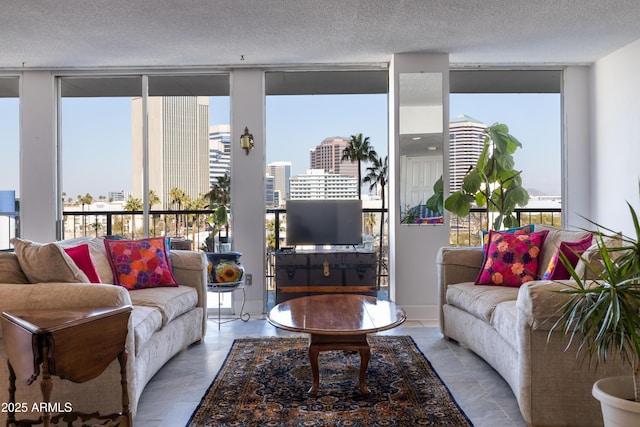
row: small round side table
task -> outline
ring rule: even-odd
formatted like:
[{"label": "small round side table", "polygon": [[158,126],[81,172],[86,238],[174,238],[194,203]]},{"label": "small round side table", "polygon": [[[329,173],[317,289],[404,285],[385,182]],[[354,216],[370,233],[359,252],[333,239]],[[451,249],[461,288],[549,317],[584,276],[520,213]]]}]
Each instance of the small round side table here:
[{"label": "small round side table", "polygon": [[[218,328],[220,331],[220,325],[223,323],[227,323],[239,319],[246,323],[250,318],[250,313],[244,312],[246,297],[244,282],[240,281],[241,282],[231,282],[222,284],[218,283],[207,283],[207,292],[213,292],[218,294]],[[242,290],[242,303],[240,312],[238,317],[237,317],[223,321],[221,319],[221,295],[224,293],[231,293],[237,290]]]}]

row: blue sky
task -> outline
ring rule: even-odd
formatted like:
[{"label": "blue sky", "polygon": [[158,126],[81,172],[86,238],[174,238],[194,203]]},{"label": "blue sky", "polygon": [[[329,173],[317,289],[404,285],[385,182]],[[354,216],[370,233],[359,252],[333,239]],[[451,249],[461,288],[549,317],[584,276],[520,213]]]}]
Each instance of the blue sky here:
[{"label": "blue sky", "polygon": [[[131,98],[64,98],[62,107],[63,167],[64,190],[69,198],[89,192],[95,197],[106,195],[110,191],[131,190]],[[327,137],[338,136],[346,137],[360,132],[369,137],[379,155],[387,155],[387,95],[363,95],[337,96],[317,95],[313,96],[269,96],[266,103],[267,162],[280,161],[292,161],[294,174],[303,173],[308,167],[310,150]],[[450,115],[466,114],[490,125],[496,122],[506,123],[513,135],[521,141],[523,148],[516,153],[516,168],[523,170],[523,181],[526,188],[552,195],[560,195],[560,96],[556,94],[506,95],[452,95],[450,99]],[[7,160],[0,184],[0,190],[18,188],[19,105],[17,99],[0,99],[0,142],[3,155]],[[210,124],[229,123],[229,97],[211,97]]]}]

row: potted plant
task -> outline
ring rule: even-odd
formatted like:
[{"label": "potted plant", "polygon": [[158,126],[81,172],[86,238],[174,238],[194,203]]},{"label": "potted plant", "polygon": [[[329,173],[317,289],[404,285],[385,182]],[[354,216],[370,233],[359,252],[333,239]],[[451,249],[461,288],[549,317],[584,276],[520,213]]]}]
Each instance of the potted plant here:
[{"label": "potted plant", "polygon": [[[595,361],[595,367],[607,361],[618,361],[630,365],[632,376],[602,378],[594,384],[592,393],[601,403],[605,426],[640,426],[640,238],[640,228],[635,210],[628,204],[635,229],[636,238],[615,234],[609,229],[592,222],[598,229],[594,236],[597,243],[596,262],[580,257],[588,269],[580,276],[564,254],[560,253],[561,260],[569,272],[573,280],[567,288],[556,291],[567,296],[558,311],[559,317],[550,329],[549,340],[554,329],[564,338],[568,338],[569,343],[577,341],[579,353],[583,353],[590,362]],[[611,247],[607,246],[607,239],[618,239],[622,245]]]},{"label": "potted plant", "polygon": [[492,228],[489,224],[490,213],[497,213],[493,222],[493,229],[510,228],[518,226],[518,220],[514,214],[515,206],[525,206],[529,199],[529,194],[522,185],[521,172],[514,169],[513,153],[523,145],[515,137],[510,134],[508,127],[504,124],[497,123],[485,129],[486,135],[483,148],[475,166],[470,168],[463,180],[460,190],[453,192],[444,202],[444,208],[460,217],[467,217],[473,204],[481,207],[486,206],[487,216],[487,229]]}]

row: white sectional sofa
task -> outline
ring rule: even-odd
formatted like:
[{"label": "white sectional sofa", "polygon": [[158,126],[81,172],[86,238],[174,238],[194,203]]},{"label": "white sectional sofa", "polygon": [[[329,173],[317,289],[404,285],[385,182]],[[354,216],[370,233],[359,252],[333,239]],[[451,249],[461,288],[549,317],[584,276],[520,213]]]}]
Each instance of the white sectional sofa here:
[{"label": "white sectional sofa", "polygon": [[[31,283],[23,271],[15,253],[0,253],[0,311],[22,309],[96,307],[117,307],[132,304],[133,310],[130,318],[126,347],[128,353],[127,372],[131,410],[135,414],[139,398],[145,386],[152,377],[169,359],[192,344],[202,340],[206,332],[206,287],[207,261],[204,252],[170,251],[173,274],[179,285],[174,287],[160,287],[130,291],[120,286],[113,286],[113,275],[107,259],[102,239],[85,238],[56,243],[59,247],[88,243],[98,273],[103,284],[61,282]],[[74,411],[110,413],[121,411],[120,376],[119,366],[116,359],[103,374],[83,384],[76,384],[54,378],[52,402],[70,403]],[[29,403],[43,401],[38,383],[29,386],[17,383],[16,401]],[[3,341],[0,335],[0,401],[8,403],[8,371]],[[17,414],[17,418],[38,418],[39,414]],[[0,415],[0,423],[4,425],[7,414],[3,411]],[[59,268],[42,264],[42,268]]]},{"label": "white sectional sofa", "polygon": [[[522,415],[529,426],[599,426],[603,424],[599,403],[591,395],[592,384],[599,378],[616,375],[630,375],[629,366],[601,365],[597,371],[576,357],[575,344],[568,348],[555,331],[549,338],[549,332],[563,295],[551,292],[567,286],[560,281],[538,280],[530,281],[517,288],[473,284],[482,266],[483,254],[481,248],[461,248],[445,247],[440,250],[437,261],[440,295],[440,321],[443,335],[467,347],[480,356],[498,372],[510,386],[518,402]],[[543,246],[540,265],[547,266],[560,242],[577,240],[586,235],[585,231],[569,231],[535,225],[535,231],[547,229],[549,232]]]}]

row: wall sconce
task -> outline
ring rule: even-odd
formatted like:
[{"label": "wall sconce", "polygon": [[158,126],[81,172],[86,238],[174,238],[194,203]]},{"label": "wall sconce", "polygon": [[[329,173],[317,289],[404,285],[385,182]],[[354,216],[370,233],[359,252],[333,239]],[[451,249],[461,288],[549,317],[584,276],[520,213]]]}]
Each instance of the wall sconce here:
[{"label": "wall sconce", "polygon": [[249,133],[248,127],[245,127],[244,133],[240,138],[240,142],[241,148],[245,150],[245,154],[248,155],[250,150],[254,147],[254,142],[253,135]]}]

